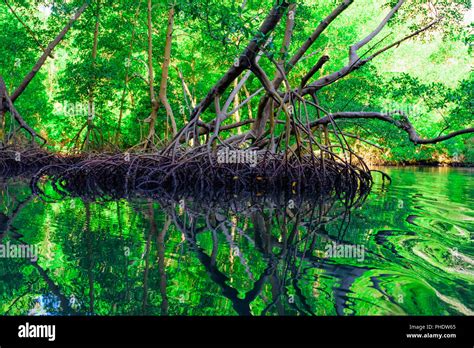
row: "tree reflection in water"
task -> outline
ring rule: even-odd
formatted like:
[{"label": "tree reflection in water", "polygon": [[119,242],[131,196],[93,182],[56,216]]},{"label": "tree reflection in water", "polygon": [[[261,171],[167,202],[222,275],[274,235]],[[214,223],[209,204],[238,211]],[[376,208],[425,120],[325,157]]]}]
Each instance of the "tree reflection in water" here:
[{"label": "tree reflection in water", "polygon": [[[194,259],[202,267],[193,274],[202,278],[202,270],[209,279],[193,290],[202,291],[203,299],[209,288],[209,280],[218,287],[211,298],[227,299],[232,307],[215,308],[214,314],[263,315],[271,314],[316,314],[308,300],[308,285],[301,280],[308,267],[320,270],[334,278],[339,283],[328,296],[335,299],[336,314],[343,314],[349,300],[346,296],[354,279],[364,272],[365,268],[354,265],[341,265],[325,259],[324,246],[329,242],[344,243],[345,228],[352,209],[361,204],[366,195],[340,197],[325,195],[296,195],[290,192],[267,194],[259,192],[220,192],[201,191],[186,194],[135,198],[127,200],[104,201],[103,197],[69,198],[58,203],[44,203],[35,198],[33,208],[55,206],[60,227],[64,227],[63,214],[72,214],[74,223],[70,231],[56,231],[54,241],[48,241],[44,231],[36,231],[42,242],[59,244],[63,254],[60,258],[65,262],[59,268],[41,259],[37,262],[28,261],[36,269],[39,279],[25,270],[29,268],[18,259],[9,266],[23,273],[22,280],[35,278],[15,287],[24,291],[19,299],[13,297],[19,293],[13,290],[11,304],[4,314],[36,314],[139,314],[166,315],[180,314],[175,305],[194,307],[193,314],[208,314],[202,299],[195,303],[185,295],[190,287],[181,280],[173,288],[170,302],[170,285],[182,266],[181,259]],[[20,231],[25,225],[15,220],[23,209],[32,203],[33,197],[23,187],[26,198],[19,202],[11,201],[10,215],[2,215],[2,239],[7,238],[19,244],[26,244],[25,238],[31,241],[31,232],[26,236]],[[144,229],[140,238],[140,229],[124,225],[124,217],[129,222],[135,218]],[[178,256],[167,245],[179,245],[182,254]],[[115,205],[115,217],[111,216],[111,205]],[[30,298],[21,309],[20,301]],[[131,237],[135,241],[131,247],[127,244]],[[124,277],[118,275],[117,266],[124,273]],[[253,309],[253,302],[264,301]],[[176,244],[177,232],[182,239]],[[64,209],[72,203],[73,209]],[[57,252],[52,259],[57,260]]]}]

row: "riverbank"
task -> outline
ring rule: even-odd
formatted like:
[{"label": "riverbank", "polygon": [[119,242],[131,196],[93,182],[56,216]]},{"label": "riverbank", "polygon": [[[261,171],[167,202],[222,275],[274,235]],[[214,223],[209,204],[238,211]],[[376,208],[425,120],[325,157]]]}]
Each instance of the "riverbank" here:
[{"label": "riverbank", "polygon": [[375,166],[388,167],[450,167],[457,168],[455,167],[466,168],[474,168],[474,163],[453,162],[449,163],[441,162],[433,161],[435,162],[427,161],[402,161],[398,162],[386,162],[382,164],[378,164]]}]

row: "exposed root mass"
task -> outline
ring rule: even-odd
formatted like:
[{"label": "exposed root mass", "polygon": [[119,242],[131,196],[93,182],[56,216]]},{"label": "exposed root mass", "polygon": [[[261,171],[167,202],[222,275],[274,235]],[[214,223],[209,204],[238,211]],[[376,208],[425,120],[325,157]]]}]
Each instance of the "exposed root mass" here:
[{"label": "exposed root mass", "polygon": [[34,176],[31,184],[34,193],[44,197],[46,194],[45,183],[50,183],[54,192],[62,196],[73,195],[84,197],[100,197],[120,198],[135,195],[157,196],[170,194],[174,196],[194,191],[204,192],[208,190],[226,192],[231,194],[244,191],[253,192],[258,195],[274,191],[282,191],[297,195],[303,194],[329,195],[334,193],[340,198],[352,200],[370,189],[372,179],[369,171],[341,162],[308,157],[297,158],[263,152],[259,153],[257,163],[219,163],[217,155],[203,152],[198,154],[188,153],[172,157],[155,154],[134,154],[100,155],[70,163],[53,163],[42,168]]}]

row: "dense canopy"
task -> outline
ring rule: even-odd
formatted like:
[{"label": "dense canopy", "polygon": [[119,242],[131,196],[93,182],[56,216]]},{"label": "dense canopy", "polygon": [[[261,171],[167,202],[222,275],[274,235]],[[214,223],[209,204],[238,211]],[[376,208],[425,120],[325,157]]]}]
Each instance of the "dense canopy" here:
[{"label": "dense canopy", "polygon": [[[474,162],[472,134],[442,137],[457,131],[472,132],[473,120],[472,35],[472,9],[469,1],[386,1],[382,0],[330,1],[307,0],[295,2],[215,0],[180,1],[110,1],[2,0],[0,8],[0,35],[3,49],[0,58],[0,74],[20,118],[9,117],[9,107],[3,108],[0,135],[4,146],[20,142],[35,133],[38,144],[45,140],[51,150],[109,151],[163,148],[184,127],[189,145],[195,135],[187,135],[186,126],[203,139],[212,132],[221,139],[236,139],[250,133],[240,144],[259,144],[259,137],[272,135],[264,145],[271,148],[286,131],[296,134],[287,137],[286,146],[306,141],[303,124],[312,130],[317,143],[326,144],[344,135],[348,145],[369,163],[396,161]],[[299,132],[297,123],[290,125],[289,113],[303,118]],[[259,63],[251,66],[245,62],[251,58]],[[31,74],[34,64],[39,72]],[[186,140],[178,135],[178,143]]]}]

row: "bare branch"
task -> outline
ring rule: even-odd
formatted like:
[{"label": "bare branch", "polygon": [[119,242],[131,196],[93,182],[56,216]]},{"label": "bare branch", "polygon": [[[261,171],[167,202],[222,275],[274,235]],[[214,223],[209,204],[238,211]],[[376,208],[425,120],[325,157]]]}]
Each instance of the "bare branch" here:
[{"label": "bare branch", "polygon": [[278,67],[281,69],[277,69],[275,76],[276,81],[277,80],[282,78],[280,70],[284,70],[285,58],[288,53],[295,23],[295,15],[296,3],[291,3],[288,8],[286,24],[285,32],[284,37],[280,51],[280,58],[278,62]]},{"label": "bare branch", "polygon": [[255,92],[250,95],[242,102],[236,107],[234,109],[227,113],[227,116],[231,116],[232,115],[244,106],[250,102],[253,98],[264,90],[264,88],[262,87]]},{"label": "bare branch", "polygon": [[[341,112],[328,115],[311,123],[311,127],[328,124],[333,120],[340,119],[377,119],[389,123],[406,132],[409,136],[410,141],[416,145],[423,144],[432,144],[444,141],[462,134],[474,133],[474,128],[469,128],[453,132],[446,135],[428,139],[421,138],[418,134],[406,115],[401,112],[386,113],[372,112]],[[396,120],[391,116],[395,114],[402,116],[402,120]]]},{"label": "bare branch", "polygon": [[[439,18],[428,25],[385,47],[365,59],[360,59],[355,49],[353,48],[362,47],[361,43],[365,45],[366,38],[374,38],[379,31],[379,27],[363,40],[356,44],[350,47],[349,63],[339,70],[323,77],[312,83],[302,90],[300,94],[303,96],[316,91],[324,87],[333,83],[365,65],[367,63],[379,55],[394,47],[398,47],[402,43],[410,39],[431,28],[441,20]],[[393,15],[394,11],[392,10],[388,16],[380,23],[386,25],[389,18]],[[402,2],[401,0],[394,9],[398,9]]]},{"label": "bare branch", "polygon": [[350,6],[355,0],[345,0],[334,10],[323,20],[320,23],[310,36],[295,54],[290,60],[288,64],[287,71],[288,72],[292,69],[303,56],[306,52],[332,22]]},{"label": "bare branch", "polygon": [[9,96],[7,91],[5,82],[0,75],[0,111],[8,110],[19,124],[21,128],[25,129],[33,138],[37,137],[43,140],[44,143],[46,143],[46,139],[36,133],[36,131],[29,126],[24,120],[14,106],[13,102]]},{"label": "bare branch", "polygon": [[363,39],[350,47],[350,63],[353,64],[360,58],[357,55],[357,51],[368,43],[381,32],[382,29],[386,26],[388,22],[403,4],[406,0],[400,0],[392,9],[382,21],[375,30]]},{"label": "bare branch", "polygon": [[266,37],[276,26],[279,22],[288,4],[284,2],[274,6],[262,24],[259,30],[259,34],[252,39],[238,60],[218,82],[214,86],[208,93],[206,97],[196,106],[191,115],[191,120],[198,116],[212,103],[216,95],[221,95],[240,74],[245,70],[251,67],[254,62],[257,55],[260,51],[262,44],[261,37]]},{"label": "bare branch", "polygon": [[441,18],[432,22],[426,26],[414,32],[395,42],[379,50],[367,58],[362,61],[367,62],[379,55],[394,47],[398,46],[405,41],[406,41],[422,33],[423,32],[428,30],[440,22]]},{"label": "bare branch", "polygon": [[314,76],[314,74],[320,70],[326,62],[328,62],[330,58],[326,55],[325,55],[321,57],[316,64],[303,78],[300,85],[300,90],[304,88],[309,80],[310,79]]}]

